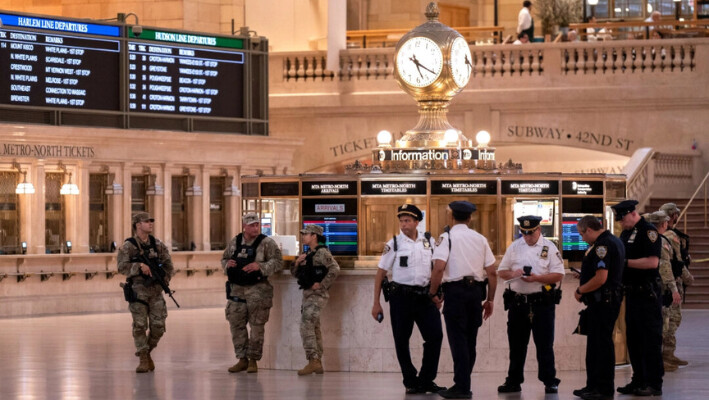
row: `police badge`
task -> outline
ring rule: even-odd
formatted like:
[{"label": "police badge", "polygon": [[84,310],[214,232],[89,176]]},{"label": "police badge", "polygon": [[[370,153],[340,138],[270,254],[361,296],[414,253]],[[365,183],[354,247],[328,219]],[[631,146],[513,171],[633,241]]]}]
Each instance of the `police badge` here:
[{"label": "police badge", "polygon": [[540,258],[545,259],[547,259],[548,255],[548,246],[543,246],[540,256]]},{"label": "police badge", "polygon": [[657,240],[658,236],[658,232],[653,230],[648,230],[647,233],[649,238],[653,243]]},{"label": "police badge", "polygon": [[597,246],[595,250],[596,255],[601,259],[603,259],[607,253],[607,247],[605,246]]}]

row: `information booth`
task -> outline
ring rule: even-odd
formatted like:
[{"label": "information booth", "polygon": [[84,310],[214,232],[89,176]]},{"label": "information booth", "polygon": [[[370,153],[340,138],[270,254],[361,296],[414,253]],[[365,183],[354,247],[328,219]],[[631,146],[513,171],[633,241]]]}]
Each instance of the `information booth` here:
[{"label": "information booth", "polygon": [[[323,226],[328,247],[345,268],[358,265],[357,260],[368,260],[380,255],[386,241],[400,232],[396,217],[397,208],[404,203],[414,204],[423,211],[424,218],[419,225],[419,231],[429,231],[435,237],[442,233],[446,223],[446,208],[451,201],[466,200],[478,206],[470,226],[487,238],[494,253],[501,257],[510,243],[520,235],[517,217],[530,214],[542,216],[542,234],[558,246],[564,259],[575,264],[579,263],[587,246],[576,230],[576,222],[584,215],[595,215],[612,231],[617,231],[610,206],[625,198],[625,177],[617,175],[587,174],[502,174],[496,173],[474,174],[394,174],[369,173],[356,175],[242,176],[243,212],[256,212],[260,215],[263,233],[275,236],[289,236],[299,240],[298,231],[304,224],[317,224]],[[297,242],[298,252],[303,250]]]}]

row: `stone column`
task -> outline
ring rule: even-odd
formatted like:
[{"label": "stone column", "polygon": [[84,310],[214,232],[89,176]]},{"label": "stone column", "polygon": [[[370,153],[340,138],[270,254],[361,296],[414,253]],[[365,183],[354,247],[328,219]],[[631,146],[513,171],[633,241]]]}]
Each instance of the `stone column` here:
[{"label": "stone column", "polygon": [[119,168],[109,168],[109,178],[113,173],[113,178],[109,183],[109,185],[117,184],[112,187],[115,193],[107,195],[107,205],[108,209],[107,222],[108,227],[107,232],[108,235],[109,247],[111,242],[115,242],[117,247],[120,247],[125,238],[123,230],[124,212],[123,201],[126,196],[130,197],[131,186],[126,187],[123,183],[125,172],[122,164]]},{"label": "stone column", "polygon": [[210,179],[210,172],[203,164],[200,169],[202,193],[201,202],[201,214],[199,220],[199,229],[195,232],[200,232],[200,236],[196,236],[201,242],[194,241],[197,245],[197,249],[201,250],[210,251],[211,247],[210,232],[211,232],[210,213],[211,197],[210,188],[211,184]]},{"label": "stone column", "polygon": [[114,220],[117,224],[115,229],[118,233],[119,240],[117,243],[119,247],[122,245],[122,240],[132,236],[131,218],[132,216],[131,204],[132,192],[132,163],[122,163],[121,166],[120,181],[117,176],[117,181],[121,182],[124,189],[123,194],[117,201],[122,204]]},{"label": "stone column", "polygon": [[163,174],[163,181],[164,194],[162,200],[163,207],[162,208],[162,213],[158,216],[162,221],[162,226],[163,230],[160,238],[166,245],[171,252],[172,250],[172,181],[173,173],[171,164],[162,164]]},{"label": "stone column", "polygon": [[[71,169],[73,182],[79,187],[79,195],[68,195],[73,206],[73,226],[71,231],[67,230],[67,240],[72,240],[72,252],[85,253],[90,252],[89,243],[89,184],[90,180],[88,167],[84,162],[80,162]],[[69,228],[69,221],[67,221],[67,228]],[[69,237],[70,232],[73,239]]]},{"label": "stone column", "polygon": [[35,194],[27,195],[20,195],[20,231],[21,241],[26,241],[28,244],[27,254],[45,254],[46,250],[45,223],[45,192],[44,188],[45,182],[45,165],[44,160],[37,160],[33,167],[26,165],[21,168],[27,170],[28,182],[31,182],[35,188]]}]

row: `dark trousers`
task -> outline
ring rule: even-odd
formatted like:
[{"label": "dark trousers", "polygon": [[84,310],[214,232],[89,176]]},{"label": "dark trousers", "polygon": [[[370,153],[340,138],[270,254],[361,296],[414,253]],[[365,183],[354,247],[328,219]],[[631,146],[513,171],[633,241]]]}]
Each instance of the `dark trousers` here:
[{"label": "dark trousers", "polygon": [[598,302],[589,304],[587,308],[588,322],[586,354],[586,367],[587,381],[586,386],[597,391],[601,394],[608,396],[614,396],[615,353],[613,335],[614,326],[619,314],[620,306],[617,302],[609,303]]},{"label": "dark trousers", "polygon": [[[560,383],[556,376],[555,363],[553,347],[554,340],[555,304],[536,304],[531,306],[527,304],[519,305],[512,305],[508,311],[508,317],[507,332],[508,336],[510,365],[508,371],[507,382],[511,384],[520,384],[524,382],[524,368],[530,336],[532,334],[537,352],[538,370],[538,379],[548,386]],[[531,307],[532,317],[530,321],[530,306]]]},{"label": "dark trousers", "polygon": [[662,389],[664,370],[662,355],[662,328],[663,324],[661,308],[661,297],[658,289],[653,297],[646,293],[627,293],[626,298],[627,345],[633,372],[632,382],[639,387],[651,386],[657,389]]},{"label": "dark trousers", "polygon": [[[438,367],[443,336],[440,314],[436,306],[427,296],[404,292],[393,292],[390,299],[390,306],[391,322],[397,358],[403,375],[403,385],[408,388],[414,388],[420,385],[427,385],[433,382],[436,377]],[[424,341],[423,348],[423,358],[419,376],[417,378],[417,371],[411,360],[409,342],[415,322]]]},{"label": "dark trousers", "polygon": [[443,289],[445,301],[443,311],[447,332],[448,339],[454,364],[454,379],[455,387],[460,391],[471,391],[471,375],[476,359],[476,346],[478,329],[482,324],[482,312],[483,290],[480,286],[469,286],[462,281],[444,283]]}]

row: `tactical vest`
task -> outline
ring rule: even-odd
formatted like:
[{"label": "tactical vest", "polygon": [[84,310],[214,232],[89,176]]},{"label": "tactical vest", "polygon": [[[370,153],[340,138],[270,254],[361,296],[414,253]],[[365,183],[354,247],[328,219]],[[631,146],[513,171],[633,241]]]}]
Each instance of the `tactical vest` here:
[{"label": "tactical vest", "polygon": [[663,238],[662,239],[666,241],[669,246],[670,244],[671,254],[670,259],[672,272],[674,277],[677,278],[681,276],[684,265],[684,262],[679,260],[671,243],[669,239],[663,235],[659,235]]},{"label": "tactical vest", "polygon": [[309,289],[315,283],[321,282],[330,270],[324,265],[314,265],[313,260],[315,255],[319,249],[323,248],[327,249],[327,246],[323,245],[318,245],[313,251],[308,253],[305,258],[306,264],[300,267],[299,267],[296,276],[300,289]]},{"label": "tactical vest", "polygon": [[[139,250],[139,255],[135,257],[131,258],[130,262],[134,263],[137,262],[143,262],[141,256],[145,256],[154,266],[158,266],[161,272],[162,271],[162,267],[159,261],[159,256],[155,237],[151,235],[148,235],[149,239],[149,244],[145,246],[141,244],[133,237],[130,237],[124,240],[134,245]],[[156,283],[155,279],[143,274],[141,270],[140,275],[144,280],[143,285],[148,286]]]},{"label": "tactical vest", "polygon": [[242,270],[245,266],[255,261],[258,247],[266,235],[260,234],[251,245],[242,245],[243,233],[236,236],[236,242],[237,246],[235,251],[231,258],[236,262],[236,266],[231,268],[227,268],[227,274],[229,282],[242,286],[250,286],[265,280],[267,278],[263,276],[262,271],[246,272]]}]

